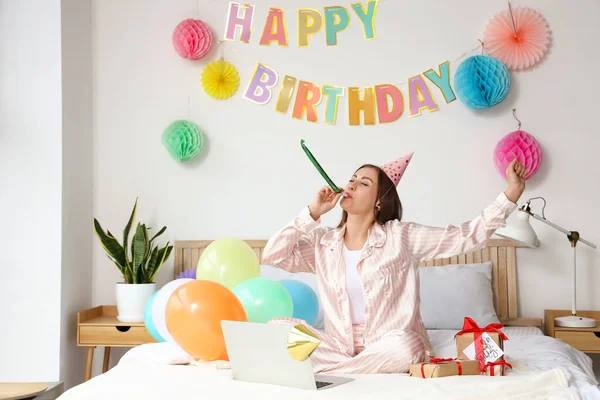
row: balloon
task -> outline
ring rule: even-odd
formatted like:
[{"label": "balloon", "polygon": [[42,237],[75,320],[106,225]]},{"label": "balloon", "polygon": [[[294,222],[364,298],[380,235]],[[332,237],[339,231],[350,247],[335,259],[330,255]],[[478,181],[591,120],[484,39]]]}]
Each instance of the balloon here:
[{"label": "balloon", "polygon": [[160,336],[166,341],[174,343],[174,340],[167,328],[165,316],[165,312],[168,301],[173,292],[184,284],[195,280],[185,278],[171,281],[164,286],[157,292],[152,309],[152,319],[155,327]]},{"label": "balloon", "polygon": [[232,238],[223,238],[214,241],[204,250],[199,259],[197,266],[196,280],[209,280],[217,282],[225,286],[231,290],[243,281],[260,276],[260,268],[258,258],[250,246],[246,243],[238,239]]},{"label": "balloon", "polygon": [[233,293],[224,286],[215,282],[204,280],[196,280],[185,284],[174,291],[167,304],[166,311],[166,323],[169,331],[176,342],[182,349],[195,357],[205,361],[228,360],[226,348],[221,325],[221,320],[248,321],[241,303]]},{"label": "balloon", "polygon": [[235,287],[233,291],[240,301],[244,308],[249,322],[265,323],[276,317],[292,317],[293,313],[293,304],[292,299],[286,288],[279,282],[266,278],[259,277],[248,280]]},{"label": "balloon", "polygon": [[293,318],[300,319],[306,321],[308,325],[315,326],[319,312],[319,303],[317,295],[310,286],[302,282],[295,280],[283,280],[279,282],[287,289],[292,299],[293,305]]},{"label": "balloon", "polygon": [[146,303],[144,310],[144,321],[146,328],[152,337],[158,342],[165,342],[165,339],[160,335],[156,329],[155,325],[152,318],[152,309],[154,302],[154,300],[158,292],[153,293]]}]

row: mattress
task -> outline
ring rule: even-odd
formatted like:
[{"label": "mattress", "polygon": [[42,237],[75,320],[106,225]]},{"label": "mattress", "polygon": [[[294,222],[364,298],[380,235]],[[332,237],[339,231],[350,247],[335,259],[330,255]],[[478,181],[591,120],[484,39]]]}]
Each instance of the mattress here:
[{"label": "mattress", "polygon": [[[352,400],[370,398],[385,399],[443,398],[453,399],[476,398],[515,399],[600,399],[600,390],[592,369],[592,361],[587,355],[556,339],[543,335],[539,329],[531,327],[505,327],[504,331],[510,339],[505,342],[505,356],[514,368],[503,377],[471,376],[461,376],[432,379],[419,379],[403,374],[351,375],[354,381],[331,389],[314,392],[292,388],[233,381],[230,369],[216,369],[213,365],[192,366],[188,365],[171,365],[159,357],[148,357],[150,346],[155,346],[152,351],[159,348],[158,344],[139,346],[130,350],[113,369],[65,392],[59,399],[64,400],[84,399],[88,400],[103,399],[117,400],[135,398],[153,399],[176,398],[238,398],[246,400],[261,400],[274,398],[299,399],[315,398]],[[456,353],[454,337],[457,331],[436,330],[428,332],[437,357],[454,357]]]}]

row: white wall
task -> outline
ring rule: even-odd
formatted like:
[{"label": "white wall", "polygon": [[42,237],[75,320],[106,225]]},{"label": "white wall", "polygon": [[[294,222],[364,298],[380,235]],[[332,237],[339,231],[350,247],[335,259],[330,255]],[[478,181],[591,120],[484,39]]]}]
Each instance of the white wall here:
[{"label": "white wall", "polygon": [[62,173],[63,177],[62,196],[63,194],[62,209],[63,222],[62,229],[62,257],[61,326],[61,376],[67,388],[81,382],[84,376],[86,350],[76,346],[77,312],[89,308],[91,304],[92,274],[92,243],[93,238],[92,223],[93,215],[92,144],[92,53],[91,0],[62,0],[62,66],[63,84],[62,88],[63,148]]},{"label": "white wall", "polygon": [[0,335],[0,381],[53,381],[59,379],[60,332],[61,324],[61,187],[62,177],[61,160],[62,154],[61,131],[61,45],[60,0],[44,1],[27,0],[17,1],[1,0],[0,6],[0,205],[2,226],[0,240],[3,257],[0,284],[0,308],[2,312]]},{"label": "white wall", "polygon": [[0,335],[0,381],[64,381],[66,388],[81,381],[84,375],[85,351],[76,346],[76,314],[91,305],[92,135],[92,97],[91,4],[89,0],[48,1],[39,0],[0,0],[0,188],[0,208],[2,212],[2,228],[0,236],[4,258],[0,283],[0,302],[2,313]]},{"label": "white wall", "polygon": [[[290,220],[323,183],[300,149],[299,142],[303,137],[336,182],[342,185],[358,165],[367,162],[381,164],[414,150],[416,154],[399,188],[406,219],[439,226],[469,220],[507,186],[492,164],[492,150],[503,135],[517,128],[510,111],[516,107],[524,129],[537,137],[544,150],[544,163],[538,174],[530,180],[524,197],[543,196],[548,200],[547,217],[556,223],[581,232],[582,236],[600,245],[596,208],[600,192],[597,185],[600,169],[596,155],[600,142],[597,127],[599,81],[595,78],[599,55],[595,52],[600,4],[594,0],[575,2],[531,0],[524,4],[540,11],[551,25],[553,44],[544,62],[529,71],[512,74],[512,90],[506,101],[493,109],[474,112],[457,101],[446,106],[438,90],[431,88],[442,109],[412,119],[405,115],[393,124],[349,128],[347,121],[347,100],[341,100],[337,126],[299,121],[275,112],[275,99],[263,107],[243,99],[242,92],[257,62],[262,62],[281,73],[309,81],[346,86],[401,82],[444,61],[453,60],[476,45],[489,18],[507,6],[504,0],[485,1],[467,0],[431,3],[381,0],[376,19],[377,40],[365,41],[357,18],[351,16],[351,26],[339,36],[339,47],[326,48],[323,32],[312,38],[309,48],[296,48],[296,6],[323,9],[323,1],[307,0],[284,9],[288,24],[289,48],[263,47],[257,45],[269,5],[278,6],[277,1],[255,0],[256,12],[251,44],[226,44],[224,56],[240,70],[241,90],[229,101],[215,101],[205,94],[198,80],[205,63],[218,57],[214,50],[205,61],[193,62],[179,58],[171,46],[171,34],[176,24],[187,17],[202,17],[222,39],[228,2],[208,0],[192,1],[94,1],[94,214],[109,230],[122,230],[136,196],[140,196],[139,217],[154,227],[169,226],[164,239],[211,239],[229,235],[241,238],[267,238]],[[518,287],[521,316],[542,317],[544,308],[570,308],[571,255],[566,237],[534,221],[542,244],[538,250],[518,250]],[[160,134],[171,121],[184,117],[196,121],[206,132],[209,146],[197,161],[178,165],[160,144]],[[582,309],[600,308],[600,293],[596,288],[600,275],[600,255],[581,245],[579,255],[579,304]],[[114,286],[120,275],[94,241],[93,304],[115,304]],[[172,277],[172,258],[157,278],[161,285]],[[325,218],[328,224],[336,224],[340,209]],[[324,104],[319,105],[319,117],[323,118]],[[460,63],[452,63],[453,73]]]}]

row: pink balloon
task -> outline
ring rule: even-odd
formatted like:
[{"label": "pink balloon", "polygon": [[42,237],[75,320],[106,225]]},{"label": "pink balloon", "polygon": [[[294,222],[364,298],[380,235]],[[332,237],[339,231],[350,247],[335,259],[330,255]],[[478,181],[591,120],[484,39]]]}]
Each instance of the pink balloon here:
[{"label": "pink balloon", "polygon": [[172,36],[172,43],[177,53],[183,58],[194,60],[198,60],[205,56],[211,49],[213,42],[213,36],[209,27],[202,20],[186,19],[178,24],[175,29]]},{"label": "pink balloon", "polygon": [[506,180],[506,170],[511,161],[516,158],[519,162],[523,164],[527,172],[525,179],[532,177],[538,170],[542,160],[542,153],[540,145],[533,136],[524,131],[519,130],[508,134],[499,141],[494,151],[494,162],[497,170]]}]

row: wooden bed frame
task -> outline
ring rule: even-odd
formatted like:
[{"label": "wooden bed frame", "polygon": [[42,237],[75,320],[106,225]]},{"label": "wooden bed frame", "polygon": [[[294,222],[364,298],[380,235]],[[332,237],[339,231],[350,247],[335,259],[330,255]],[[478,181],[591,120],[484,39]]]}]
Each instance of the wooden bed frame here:
[{"label": "wooden bed frame", "polygon": [[[542,328],[542,318],[518,318],[518,310],[516,273],[516,249],[519,245],[509,240],[501,239],[489,239],[487,247],[476,251],[447,258],[437,259],[420,264],[421,267],[436,266],[442,266],[452,264],[468,264],[492,261],[492,283],[494,304],[497,315],[503,324],[509,326],[534,326]],[[175,241],[174,248],[175,276],[185,270],[195,268],[202,252],[213,240],[197,240],[195,241]],[[262,260],[262,252],[267,242],[266,240],[245,240],[254,251],[259,259]]]}]

